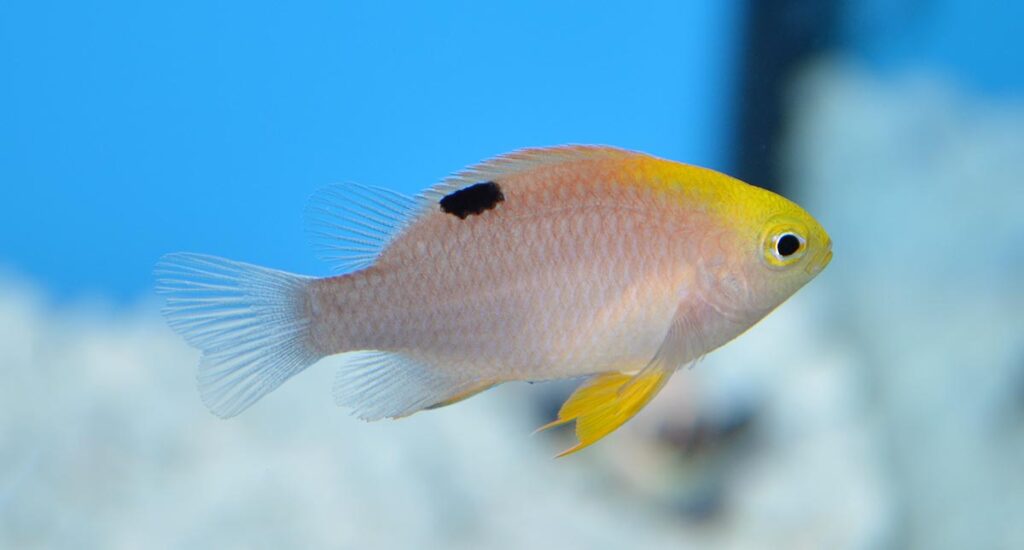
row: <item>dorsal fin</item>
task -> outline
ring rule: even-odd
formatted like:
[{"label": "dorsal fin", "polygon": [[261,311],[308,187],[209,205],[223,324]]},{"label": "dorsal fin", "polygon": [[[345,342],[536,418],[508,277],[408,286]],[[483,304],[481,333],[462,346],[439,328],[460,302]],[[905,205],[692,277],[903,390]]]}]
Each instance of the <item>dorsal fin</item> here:
[{"label": "dorsal fin", "polygon": [[448,194],[473,184],[490,181],[499,181],[506,177],[526,170],[578,161],[628,157],[644,154],[610,146],[598,145],[562,145],[546,147],[525,148],[494,157],[456,172],[422,194],[421,198],[429,204],[435,203]]},{"label": "dorsal fin", "polygon": [[373,264],[388,245],[405,229],[421,216],[440,207],[440,202],[449,195],[470,186],[497,181],[521,171],[564,163],[588,160],[628,157],[643,154],[608,146],[568,145],[562,146],[523,149],[495,157],[459,171],[414,197],[386,189],[354,183],[334,184],[318,190],[309,201],[306,218],[308,230],[321,258],[334,265],[336,270],[342,272],[363,268]]},{"label": "dorsal fin", "polygon": [[340,183],[321,188],[310,198],[306,210],[307,231],[320,258],[334,265],[336,271],[342,272],[365,268],[374,263],[383,249],[410,223],[416,218],[420,203],[416,198],[386,189],[354,183]]}]

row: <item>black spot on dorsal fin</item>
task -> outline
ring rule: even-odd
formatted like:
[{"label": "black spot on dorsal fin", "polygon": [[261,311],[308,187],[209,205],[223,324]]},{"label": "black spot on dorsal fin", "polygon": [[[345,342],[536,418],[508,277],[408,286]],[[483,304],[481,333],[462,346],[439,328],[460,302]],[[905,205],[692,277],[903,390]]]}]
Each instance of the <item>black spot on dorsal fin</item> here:
[{"label": "black spot on dorsal fin", "polygon": [[505,200],[504,196],[499,185],[492,181],[474,184],[444,196],[439,203],[443,211],[463,219],[471,215],[479,215],[485,211],[493,208],[500,202]]}]

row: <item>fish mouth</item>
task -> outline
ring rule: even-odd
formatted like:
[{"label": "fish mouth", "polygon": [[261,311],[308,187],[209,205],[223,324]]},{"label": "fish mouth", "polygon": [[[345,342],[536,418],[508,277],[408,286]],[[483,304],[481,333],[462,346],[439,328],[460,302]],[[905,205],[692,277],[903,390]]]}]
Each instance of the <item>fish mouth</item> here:
[{"label": "fish mouth", "polygon": [[831,241],[829,241],[823,251],[813,258],[811,262],[809,262],[806,268],[807,273],[813,276],[823,270],[830,262],[832,258]]}]

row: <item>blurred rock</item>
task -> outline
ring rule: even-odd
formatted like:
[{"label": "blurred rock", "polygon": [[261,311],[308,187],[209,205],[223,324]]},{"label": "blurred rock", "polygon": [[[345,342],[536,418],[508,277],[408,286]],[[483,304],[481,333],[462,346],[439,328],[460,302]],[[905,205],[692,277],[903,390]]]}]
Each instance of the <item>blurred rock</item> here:
[{"label": "blurred rock", "polygon": [[143,548],[147,547],[274,548],[301,547],[382,548],[514,548],[555,546],[569,548],[693,548],[683,529],[633,495],[620,493],[604,482],[608,476],[585,461],[551,460],[557,449],[548,438],[530,437],[533,425],[523,395],[527,385],[511,385],[454,406],[394,422],[363,423],[331,403],[332,366],[328,360],[304,373],[239,417],[225,422],[209,414],[199,401],[192,381],[197,354],[166,328],[152,305],[125,313],[96,307],[51,309],[25,285],[0,284],[0,412],[0,547]]},{"label": "blurred rock", "polygon": [[1024,508],[1024,418],[1016,405],[1024,344],[1024,193],[1020,175],[1024,156],[1024,101],[970,96],[935,75],[904,75],[883,81],[834,59],[811,69],[791,98],[799,115],[789,149],[791,176],[803,193],[799,198],[832,233],[836,256],[822,281],[830,292],[828,326],[849,345],[873,418],[875,454],[883,463],[894,506],[891,541],[900,548],[1024,548],[1024,525],[1019,521]]}]

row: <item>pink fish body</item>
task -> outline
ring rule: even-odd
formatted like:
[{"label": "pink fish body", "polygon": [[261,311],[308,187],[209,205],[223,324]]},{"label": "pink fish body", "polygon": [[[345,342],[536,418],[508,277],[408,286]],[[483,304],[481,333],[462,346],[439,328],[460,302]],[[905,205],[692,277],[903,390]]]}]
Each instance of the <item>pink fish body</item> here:
[{"label": "pink fish body", "polygon": [[831,256],[831,241],[817,222],[791,201],[716,172],[615,148],[574,146],[520,151],[469,168],[415,198],[359,185],[334,186],[314,196],[310,209],[316,232],[329,255],[350,271],[334,278],[312,279],[207,256],[180,254],[166,256],[158,269],[170,324],[203,352],[198,382],[205,403],[219,416],[233,416],[321,357],[348,353],[335,385],[336,400],[366,419],[402,416],[457,401],[501,382],[595,375],[565,405],[553,425],[575,420],[580,449],[615,429],[645,405],[677,369],[729,341],[758,321],[824,268]]}]

